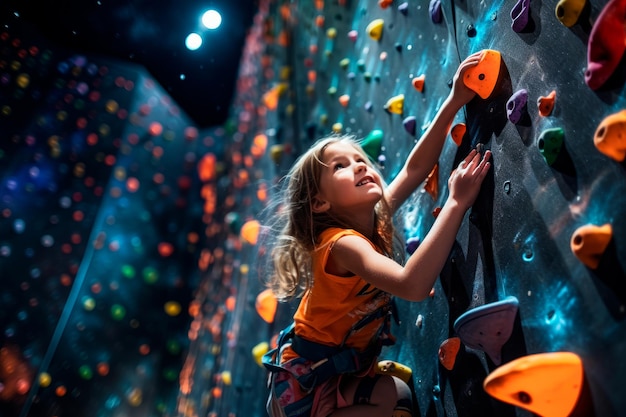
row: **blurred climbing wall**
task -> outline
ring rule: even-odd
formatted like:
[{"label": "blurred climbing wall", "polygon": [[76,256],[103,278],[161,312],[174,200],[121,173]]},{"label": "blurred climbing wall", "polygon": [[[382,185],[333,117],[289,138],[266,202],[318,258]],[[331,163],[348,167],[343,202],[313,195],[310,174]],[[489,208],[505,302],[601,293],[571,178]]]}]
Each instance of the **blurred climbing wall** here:
[{"label": "blurred climbing wall", "polygon": [[211,372],[211,360],[204,358],[203,349],[190,350],[190,322],[204,321],[208,329],[219,336],[223,304],[230,291],[210,269],[212,251],[227,239],[215,238],[221,222],[216,219],[217,178],[225,143],[233,134],[222,127],[200,132],[144,68],[96,56],[87,56],[52,44],[27,26],[9,25],[0,30],[0,417],[93,416],[131,415],[136,416],[174,415],[180,393],[189,391],[185,374],[197,355],[204,359],[203,372]]},{"label": "blurred climbing wall", "polygon": [[[274,185],[302,150],[319,137],[335,131],[383,140],[376,157],[387,180],[392,177],[449,92],[452,77],[461,59],[484,48],[496,51],[495,79],[487,72],[485,97],[477,97],[460,112],[452,125],[461,131],[459,143],[450,135],[440,159],[437,192],[417,190],[397,219],[406,239],[422,239],[434,220],[433,213],[445,200],[447,174],[471,148],[480,145],[493,151],[493,167],[473,208],[466,217],[448,261],[429,299],[415,304],[399,300],[401,325],[395,327],[399,342],[384,354],[411,367],[420,416],[501,416],[544,415],[624,416],[625,402],[620,385],[626,341],[624,277],[626,265],[626,187],[623,140],[626,99],[624,52],[626,1],[583,1],[447,1],[264,1],[254,42],[250,42],[243,61],[258,71],[248,73],[232,112],[250,130],[242,138],[243,150],[253,155],[261,137],[265,152],[250,170],[257,179],[240,192],[249,196],[261,184]],[[212,409],[214,414],[263,415],[264,390],[256,385],[265,375],[262,369],[250,370],[248,359],[232,360],[229,369],[239,382]],[[248,293],[240,326],[248,329],[231,356],[261,352],[288,320],[295,306],[280,305],[274,321],[266,324],[254,310],[261,300]],[[262,221],[267,201],[252,198],[238,210],[246,222]],[[265,248],[256,241],[257,248],[241,260],[255,273],[255,261]],[[262,288],[248,277],[249,289]],[[489,376],[491,394],[482,388]]]}]

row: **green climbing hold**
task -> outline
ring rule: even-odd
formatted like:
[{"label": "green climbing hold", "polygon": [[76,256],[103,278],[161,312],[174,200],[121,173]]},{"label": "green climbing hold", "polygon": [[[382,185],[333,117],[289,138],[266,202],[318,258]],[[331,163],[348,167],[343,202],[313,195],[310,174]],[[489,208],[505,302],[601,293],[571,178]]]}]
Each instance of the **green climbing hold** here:
[{"label": "green climbing hold", "polygon": [[562,128],[551,128],[543,131],[538,139],[537,144],[539,150],[548,165],[552,166],[561,152],[563,146],[564,132]]},{"label": "green climbing hold", "polygon": [[375,129],[370,132],[360,143],[362,148],[366,153],[373,161],[377,161],[381,151],[382,147],[383,131],[379,129]]}]

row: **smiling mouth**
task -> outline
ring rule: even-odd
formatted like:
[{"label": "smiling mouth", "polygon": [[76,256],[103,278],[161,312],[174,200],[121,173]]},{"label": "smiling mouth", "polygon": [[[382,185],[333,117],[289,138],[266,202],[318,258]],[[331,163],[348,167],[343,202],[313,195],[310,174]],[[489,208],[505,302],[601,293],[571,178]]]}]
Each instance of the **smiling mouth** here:
[{"label": "smiling mouth", "polygon": [[369,183],[373,183],[374,181],[370,178],[366,178],[357,183],[357,186],[361,186]]}]

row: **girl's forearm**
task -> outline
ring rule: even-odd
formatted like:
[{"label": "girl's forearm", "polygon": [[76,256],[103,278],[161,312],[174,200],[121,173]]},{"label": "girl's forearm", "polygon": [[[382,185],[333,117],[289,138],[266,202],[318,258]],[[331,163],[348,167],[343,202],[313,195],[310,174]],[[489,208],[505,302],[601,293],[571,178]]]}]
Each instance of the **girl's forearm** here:
[{"label": "girl's forearm", "polygon": [[412,301],[421,301],[428,296],[447,260],[466,212],[465,208],[459,205],[456,201],[448,199],[442,208],[430,230],[417,249],[408,259],[405,266],[406,279],[404,280],[406,289],[406,298]]},{"label": "girl's forearm", "polygon": [[437,113],[435,117],[410,154],[407,160],[407,169],[411,172],[423,172],[419,175],[423,176],[420,182],[424,180],[438,161],[440,155],[448,133],[455,116],[463,105],[455,101],[451,93],[446,99]]}]

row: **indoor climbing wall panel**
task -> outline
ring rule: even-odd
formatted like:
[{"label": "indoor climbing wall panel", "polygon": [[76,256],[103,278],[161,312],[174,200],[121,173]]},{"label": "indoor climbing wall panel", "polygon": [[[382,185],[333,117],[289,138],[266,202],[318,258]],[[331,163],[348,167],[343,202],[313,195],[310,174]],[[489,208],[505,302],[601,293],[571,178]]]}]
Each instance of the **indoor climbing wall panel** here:
[{"label": "indoor climbing wall panel", "polygon": [[[449,92],[452,78],[460,61],[474,52],[484,51],[480,66],[466,81],[478,96],[457,114],[439,162],[438,181],[417,191],[403,208],[397,221],[410,248],[423,238],[434,221],[433,213],[447,198],[447,175],[473,146],[493,151],[493,166],[477,200],[464,221],[448,261],[429,299],[415,304],[399,300],[401,325],[395,327],[398,341],[385,355],[409,366],[421,416],[456,416],[575,415],[620,416],[626,404],[619,388],[626,342],[626,294],[622,288],[626,267],[626,180],[624,168],[626,127],[625,1],[566,1],[502,0],[493,2],[357,1],[290,1],[276,6],[276,18],[290,28],[285,62],[273,62],[274,68],[290,67],[291,75],[276,107],[268,112],[269,124],[299,126],[290,149],[302,150],[322,135],[345,132],[364,139],[368,152],[390,180]],[[284,159],[275,165],[274,175],[280,176],[288,165]],[[292,162],[299,152],[293,152],[287,162]]]}]

